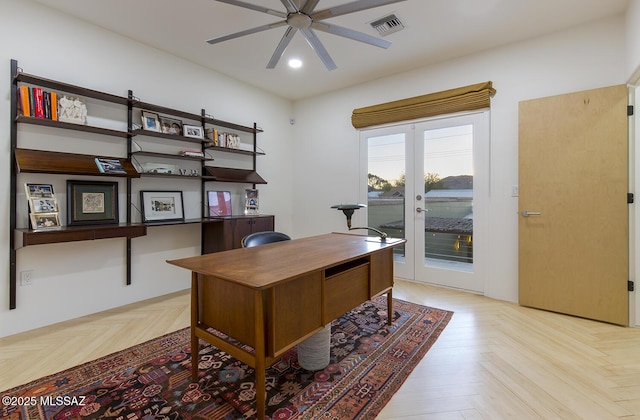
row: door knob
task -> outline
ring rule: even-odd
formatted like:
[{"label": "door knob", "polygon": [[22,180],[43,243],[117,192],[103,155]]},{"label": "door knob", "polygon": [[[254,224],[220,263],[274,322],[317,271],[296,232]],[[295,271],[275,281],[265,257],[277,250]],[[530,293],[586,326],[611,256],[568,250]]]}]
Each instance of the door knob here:
[{"label": "door knob", "polygon": [[539,216],[543,214],[540,212],[524,210],[521,213],[522,216],[524,217],[535,216]]},{"label": "door knob", "polygon": [[425,212],[429,210],[426,210],[419,207],[416,208],[417,213],[421,213],[421,212],[425,211]]}]

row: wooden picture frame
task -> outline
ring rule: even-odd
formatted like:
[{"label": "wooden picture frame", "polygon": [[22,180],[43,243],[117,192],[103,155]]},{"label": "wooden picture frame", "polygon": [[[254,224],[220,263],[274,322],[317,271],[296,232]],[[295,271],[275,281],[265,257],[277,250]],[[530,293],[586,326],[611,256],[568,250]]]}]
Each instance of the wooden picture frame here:
[{"label": "wooden picture frame", "polygon": [[25,192],[28,199],[35,198],[55,198],[54,190],[52,184],[37,184],[25,183]]},{"label": "wooden picture frame", "polygon": [[177,119],[161,116],[159,118],[162,133],[167,134],[182,135],[182,121]]},{"label": "wooden picture frame", "polygon": [[152,222],[179,221],[184,220],[184,212],[182,191],[150,191],[140,191],[141,204],[143,223]]},{"label": "wooden picture frame", "polygon": [[118,190],[118,182],[85,181],[67,180],[67,222],[68,226],[77,225],[114,224],[119,223]]},{"label": "wooden picture frame", "polygon": [[232,212],[231,193],[228,191],[207,191],[208,215],[210,217],[216,217],[231,216]]},{"label": "wooden picture frame", "polygon": [[245,189],[245,215],[259,215],[259,204],[258,189]]},{"label": "wooden picture frame", "polygon": [[33,230],[38,230],[57,229],[61,227],[60,221],[58,213],[36,213],[38,214],[31,213],[30,218],[31,226]]},{"label": "wooden picture frame", "polygon": [[159,118],[158,114],[151,112],[142,110],[141,114],[142,122],[142,126],[144,130],[149,131],[158,132],[162,132]]},{"label": "wooden picture frame", "polygon": [[202,127],[200,126],[183,124],[182,129],[183,127],[183,136],[187,137],[200,139],[204,139],[204,132]]}]

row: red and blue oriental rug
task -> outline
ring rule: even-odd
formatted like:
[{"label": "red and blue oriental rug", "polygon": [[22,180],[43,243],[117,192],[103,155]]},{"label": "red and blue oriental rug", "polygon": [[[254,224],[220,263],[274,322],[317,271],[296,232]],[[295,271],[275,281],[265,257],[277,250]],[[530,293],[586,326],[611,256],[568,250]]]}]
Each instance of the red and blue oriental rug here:
[{"label": "red and blue oriental rug", "polygon": [[[201,374],[197,384],[190,381],[190,331],[186,328],[150,341],[59,373],[1,393],[0,419],[27,420],[113,419],[118,420],[179,419],[255,419],[255,386],[253,369],[214,347],[201,341],[199,369]],[[387,326],[386,296],[364,304],[332,322],[331,361],[325,369],[313,373],[298,366],[296,348],[292,349],[267,370],[267,419],[374,419],[435,342],[451,318],[452,312],[431,308],[394,299],[393,325]]]}]

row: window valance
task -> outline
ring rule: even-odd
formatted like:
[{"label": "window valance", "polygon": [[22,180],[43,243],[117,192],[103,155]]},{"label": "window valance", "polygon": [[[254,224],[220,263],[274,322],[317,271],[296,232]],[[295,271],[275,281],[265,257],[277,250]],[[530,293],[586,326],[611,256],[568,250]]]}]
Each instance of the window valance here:
[{"label": "window valance", "polygon": [[490,98],[497,92],[492,86],[492,81],[447,90],[366,107],[352,110],[352,125],[356,128],[362,128],[401,121],[405,121],[440,115],[486,108],[490,107]]}]

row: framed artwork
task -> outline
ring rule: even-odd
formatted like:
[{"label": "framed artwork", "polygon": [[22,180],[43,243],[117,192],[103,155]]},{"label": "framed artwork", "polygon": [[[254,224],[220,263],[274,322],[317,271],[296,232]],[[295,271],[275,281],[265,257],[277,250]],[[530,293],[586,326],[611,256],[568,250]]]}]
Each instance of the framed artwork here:
[{"label": "framed artwork", "polygon": [[31,225],[33,230],[46,229],[53,229],[61,227],[60,221],[58,213],[32,213],[30,216]]},{"label": "framed artwork", "polygon": [[67,180],[67,222],[68,226],[77,225],[110,224],[115,224],[119,223],[118,207],[118,182],[81,181]]},{"label": "framed artwork", "polygon": [[159,119],[160,120],[161,132],[166,134],[170,134],[181,135],[182,133],[182,121],[176,119],[160,116]]},{"label": "framed artwork", "polygon": [[54,198],[54,192],[52,184],[34,184],[26,183],[25,188],[26,195],[28,199],[33,198]]},{"label": "framed artwork", "polygon": [[140,191],[143,222],[174,221],[184,220],[184,213],[182,191]]},{"label": "framed artwork", "polygon": [[161,132],[161,128],[158,114],[142,110],[142,125],[144,130],[157,132]]},{"label": "framed artwork", "polygon": [[245,189],[245,215],[255,215],[259,214],[259,210],[258,191],[257,189]]},{"label": "framed artwork", "polygon": [[193,138],[203,139],[204,138],[204,134],[203,129],[201,126],[190,125],[184,124],[183,127],[183,136]]},{"label": "framed artwork", "polygon": [[229,191],[207,191],[207,199],[208,205],[209,217],[224,216],[228,216],[232,215],[231,195]]}]

